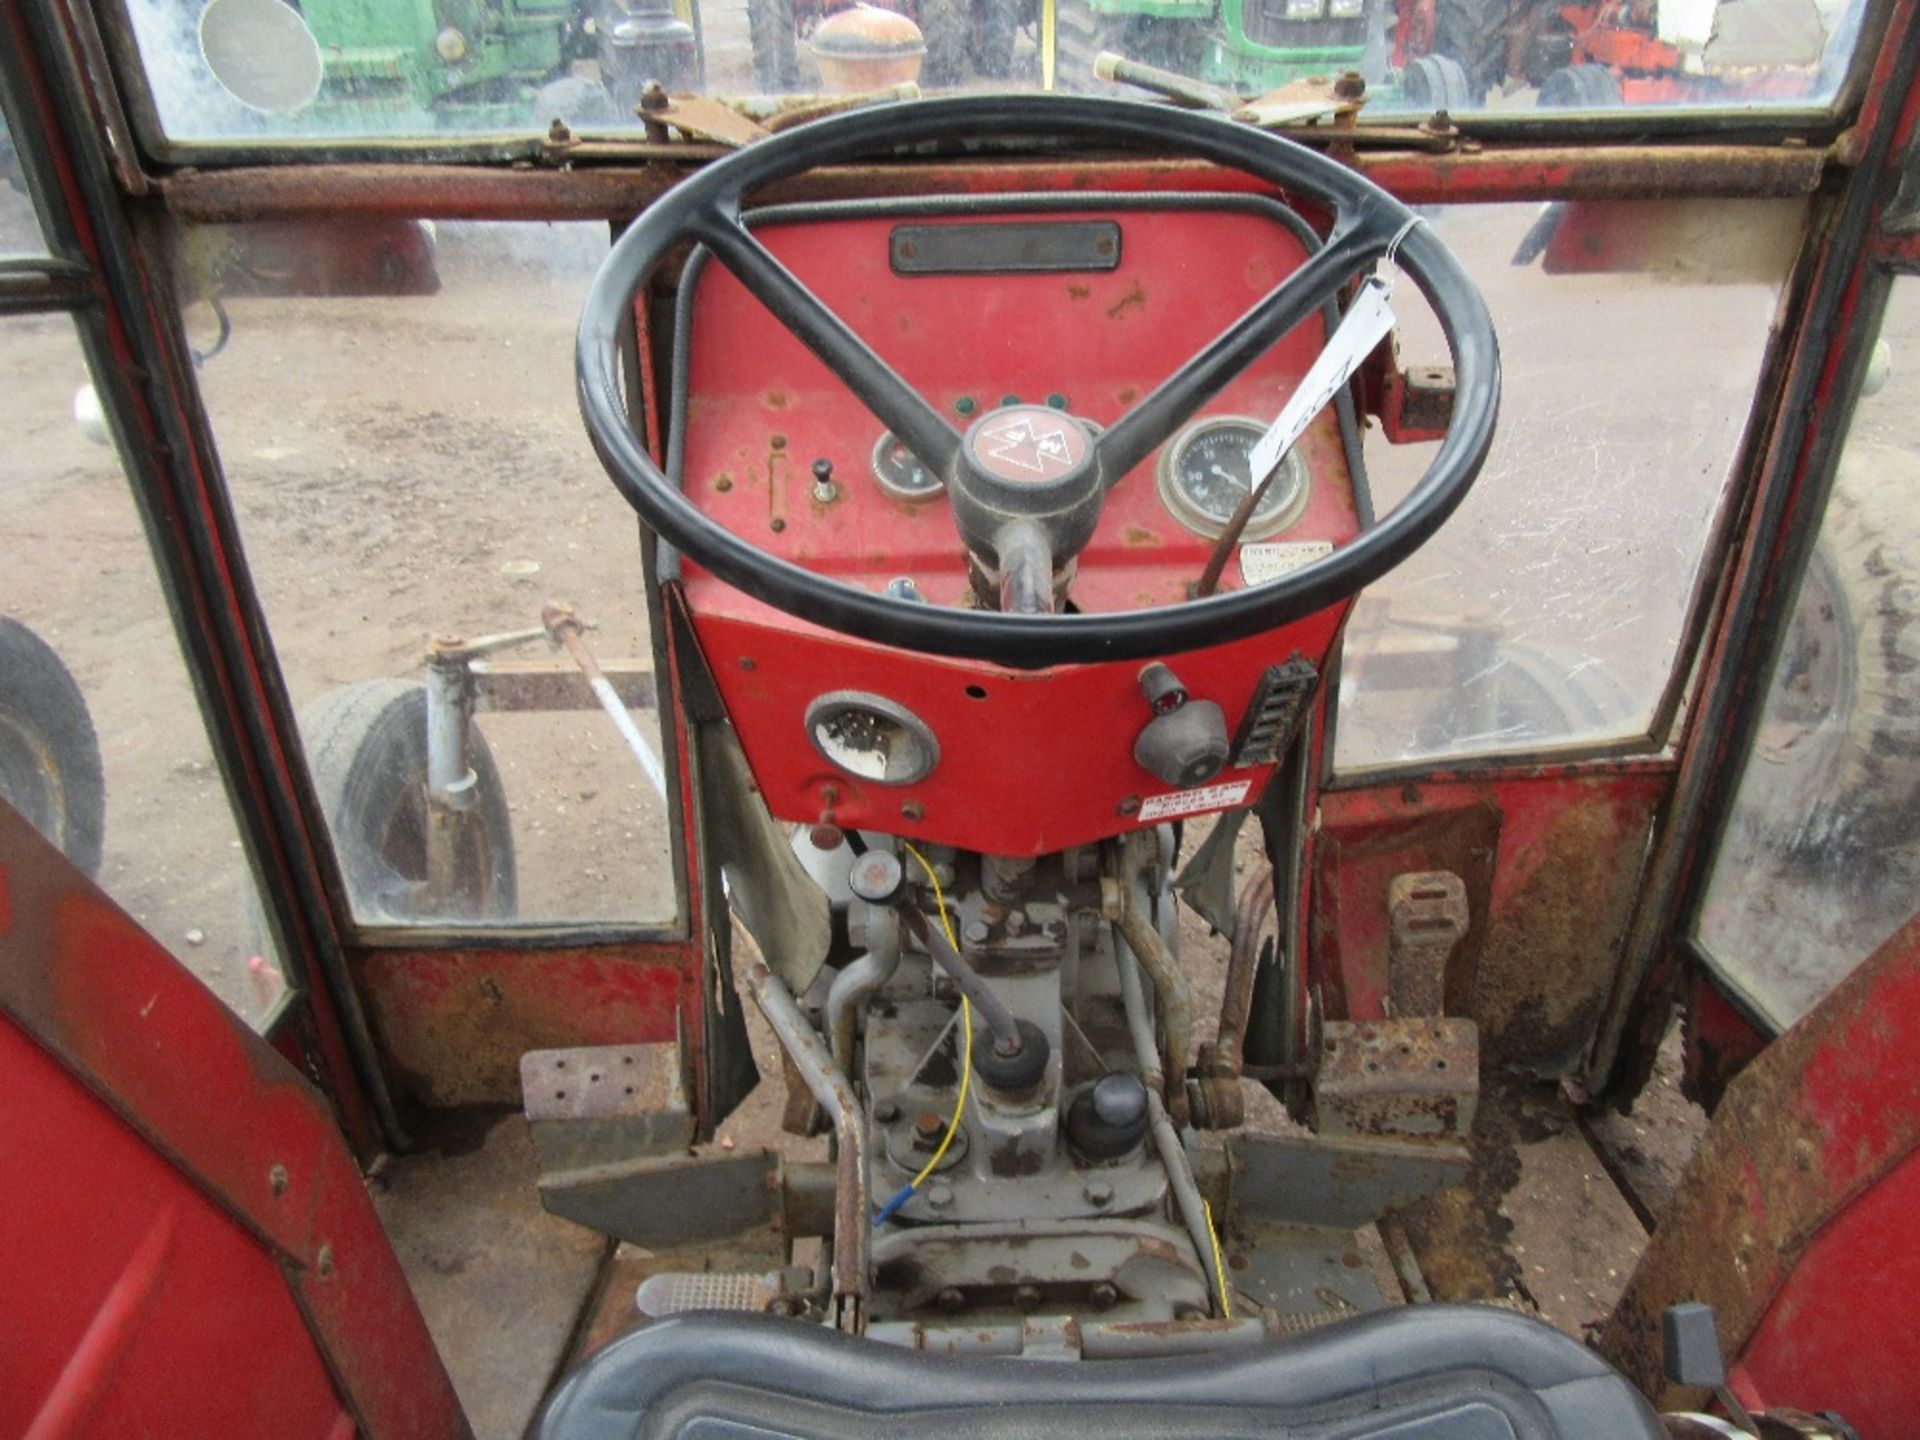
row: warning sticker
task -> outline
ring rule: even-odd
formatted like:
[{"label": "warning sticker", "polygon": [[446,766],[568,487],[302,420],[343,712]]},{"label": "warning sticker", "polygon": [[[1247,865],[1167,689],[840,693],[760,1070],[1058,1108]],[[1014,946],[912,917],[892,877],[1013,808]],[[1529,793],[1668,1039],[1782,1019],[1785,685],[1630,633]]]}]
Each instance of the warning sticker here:
[{"label": "warning sticker", "polygon": [[1333,552],[1333,543],[1325,541],[1267,542],[1245,544],[1240,547],[1239,558],[1243,581],[1248,586],[1255,586],[1270,581],[1329,555]]},{"label": "warning sticker", "polygon": [[1229,808],[1244,801],[1252,782],[1248,780],[1235,783],[1225,783],[1166,793],[1147,798],[1142,804],[1139,813],[1140,821],[1154,821]]}]

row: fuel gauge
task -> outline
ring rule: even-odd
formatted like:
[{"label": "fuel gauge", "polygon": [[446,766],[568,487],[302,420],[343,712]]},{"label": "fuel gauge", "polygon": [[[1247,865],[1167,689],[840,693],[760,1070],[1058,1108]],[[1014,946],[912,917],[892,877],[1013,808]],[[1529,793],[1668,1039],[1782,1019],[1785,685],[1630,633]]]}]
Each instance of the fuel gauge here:
[{"label": "fuel gauge", "polygon": [[[1235,417],[1217,417],[1200,421],[1163,448],[1158,467],[1159,492],[1166,507],[1184,526],[1209,539],[1221,536],[1251,485],[1250,453],[1267,428],[1258,421]],[[1255,540],[1275,533],[1296,522],[1306,505],[1309,481],[1305,464],[1293,450],[1281,461],[1281,469],[1244,528],[1242,540]]]},{"label": "fuel gauge", "polygon": [[944,493],[944,482],[915,456],[903,441],[889,431],[879,437],[872,455],[872,473],[881,489],[895,498],[915,502],[924,502]]}]

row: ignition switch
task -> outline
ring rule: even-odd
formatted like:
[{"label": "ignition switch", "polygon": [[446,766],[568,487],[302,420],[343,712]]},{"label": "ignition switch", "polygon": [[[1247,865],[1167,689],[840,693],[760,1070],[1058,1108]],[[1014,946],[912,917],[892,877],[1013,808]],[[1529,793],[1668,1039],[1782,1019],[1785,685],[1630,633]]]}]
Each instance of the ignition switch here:
[{"label": "ignition switch", "polygon": [[1205,783],[1219,773],[1228,759],[1229,743],[1224,713],[1217,702],[1191,699],[1185,686],[1165,664],[1153,661],[1141,670],[1138,683],[1154,715],[1135,740],[1134,757],[1140,765],[1170,785],[1187,788]]}]

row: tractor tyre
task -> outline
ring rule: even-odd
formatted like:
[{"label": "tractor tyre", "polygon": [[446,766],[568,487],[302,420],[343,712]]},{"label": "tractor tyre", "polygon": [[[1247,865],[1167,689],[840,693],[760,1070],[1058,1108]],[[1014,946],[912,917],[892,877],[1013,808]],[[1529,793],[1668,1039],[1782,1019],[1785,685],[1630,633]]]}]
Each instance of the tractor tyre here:
[{"label": "tractor tyre", "polygon": [[631,121],[632,115],[623,117],[613,96],[602,83],[582,76],[570,75],[552,80],[540,88],[536,95],[534,117],[542,131],[556,120],[575,131],[585,128],[605,129],[621,124],[623,119]]},{"label": "tractor tyre", "polygon": [[311,773],[356,914],[367,921],[469,921],[510,918],[516,910],[516,868],[506,793],[490,749],[477,727],[469,724],[465,760],[477,778],[475,801],[456,826],[454,876],[450,893],[430,894],[427,861],[427,695],[424,685],[403,680],[374,680],[339,687],[302,711],[299,727]]},{"label": "tractor tyre", "polygon": [[1854,441],[1847,450],[1774,672],[1742,793],[1753,801],[1739,808],[1767,848],[1825,865],[1911,844],[1920,831],[1920,701],[1914,697],[1914,677],[1920,674],[1920,561],[1906,537],[1913,466],[1899,452]]},{"label": "tractor tyre", "polygon": [[1096,14],[1085,0],[1056,0],[1056,40],[1055,87],[1062,93],[1112,96],[1139,94],[1133,88],[1097,78],[1094,69],[1094,59],[1103,49],[1132,56],[1125,39],[1126,21]]},{"label": "tractor tyre", "polygon": [[973,21],[972,70],[979,78],[1004,81],[1012,75],[1016,41],[1021,24],[1019,0],[977,0]]},{"label": "tractor tyre", "polygon": [[56,653],[29,628],[15,620],[0,615],[0,801],[11,805],[90,879],[98,874],[104,849],[105,781],[97,736],[82,692]]},{"label": "tractor tyre", "polygon": [[1607,667],[1589,658],[1578,659],[1521,642],[1499,644],[1496,663],[1463,688],[1429,707],[1417,720],[1408,753],[1424,757],[1490,748],[1513,751],[1549,748],[1617,734],[1634,720],[1637,702]]},{"label": "tractor tyre", "polygon": [[1539,87],[1536,104],[1539,109],[1599,110],[1618,107],[1623,101],[1617,80],[1607,67],[1593,64],[1567,66],[1550,74]]},{"label": "tractor tyre", "polygon": [[972,17],[964,0],[921,0],[918,9],[918,22],[923,34],[926,51],[921,74],[921,82],[929,88],[946,89],[960,85],[969,76],[968,59],[972,38]]},{"label": "tractor tyre", "polygon": [[764,94],[792,94],[799,86],[799,65],[793,0],[748,0],[747,11],[756,87]]},{"label": "tractor tyre", "polygon": [[1454,61],[1463,73],[1471,105],[1483,103],[1488,91],[1505,81],[1507,66],[1507,27],[1510,16],[1510,0],[1436,0],[1433,57]]},{"label": "tractor tyre", "polygon": [[1466,72],[1457,61],[1442,55],[1429,55],[1414,58],[1406,68],[1402,82],[1403,96],[1409,104],[1422,111],[1459,113],[1473,107],[1477,102]]}]

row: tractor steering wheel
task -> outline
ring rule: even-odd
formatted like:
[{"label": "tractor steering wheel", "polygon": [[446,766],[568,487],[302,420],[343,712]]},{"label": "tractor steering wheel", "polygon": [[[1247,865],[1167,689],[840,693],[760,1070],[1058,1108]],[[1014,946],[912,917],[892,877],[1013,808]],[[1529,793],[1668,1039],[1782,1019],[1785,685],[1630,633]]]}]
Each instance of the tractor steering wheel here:
[{"label": "tractor steering wheel", "polygon": [[[1422,545],[1462,501],[1483,464],[1494,433],[1500,387],[1497,341],[1485,302],[1457,259],[1404,205],[1344,165],[1288,140],[1215,117],[1137,102],[1039,95],[958,97],[866,108],[790,130],[714,162],[651,204],[614,244],[588,295],[577,340],[577,385],[582,414],[603,465],[624,497],[658,534],[729,584],[787,613],[836,631],[907,650],[983,660],[1018,668],[1167,656],[1276,628],[1353,595]],[[750,234],[740,216],[744,196],[809,170],[954,138],[1032,136],[1183,152],[1237,170],[1324,207],[1334,218],[1326,243],[1247,312],[1083,448],[1073,461],[1102,491],[1147,457],[1244,368],[1390,250],[1438,315],[1457,376],[1452,420],[1439,452],[1412,491],[1387,515],[1333,554],[1265,583],[1171,606],[1104,614],[1030,614],[947,608],[858,589],[770,555],[705,515],[663,473],[632,430],[621,388],[619,335],[640,286],[663,257],[690,241],[705,245],[773,315],[814,352],[958,499],[955,478],[991,480],[974,446],[984,421],[962,436]]]}]

